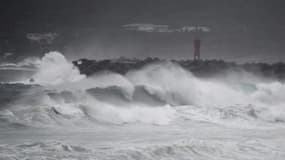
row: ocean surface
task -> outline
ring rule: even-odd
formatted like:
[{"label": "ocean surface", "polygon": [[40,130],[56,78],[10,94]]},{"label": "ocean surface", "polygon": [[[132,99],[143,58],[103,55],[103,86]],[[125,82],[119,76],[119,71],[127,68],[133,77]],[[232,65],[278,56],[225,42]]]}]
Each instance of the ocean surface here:
[{"label": "ocean surface", "polygon": [[[15,64],[13,69],[5,67],[0,68],[1,72],[9,73],[13,70],[12,78],[7,74],[0,86],[0,160],[13,160],[17,159],[36,160],[120,160],[169,160],[272,160],[285,160],[285,84],[276,80],[269,80],[246,73],[236,73],[230,72],[222,76],[204,79],[196,77],[176,64],[166,62],[149,65],[139,70],[133,70],[124,75],[108,72],[101,72],[88,77],[80,74],[78,69],[65,59],[63,55],[57,52],[51,52],[35,62],[35,69],[21,69],[21,65]],[[15,70],[19,72],[26,74],[15,74]]]}]

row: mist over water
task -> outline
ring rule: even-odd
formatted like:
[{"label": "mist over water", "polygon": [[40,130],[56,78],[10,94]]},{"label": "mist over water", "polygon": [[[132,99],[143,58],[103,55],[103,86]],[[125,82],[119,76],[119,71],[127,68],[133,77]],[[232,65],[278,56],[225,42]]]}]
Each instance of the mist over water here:
[{"label": "mist over water", "polygon": [[[23,85],[28,87],[21,88],[21,92],[15,96],[7,103],[3,103],[0,112],[1,125],[10,126],[22,126],[34,128],[58,128],[63,127],[67,129],[74,128],[81,130],[80,128],[92,128],[96,130],[103,127],[104,133],[109,131],[110,127],[122,126],[126,131],[137,134],[142,133],[141,128],[146,127],[163,128],[163,132],[171,137],[170,139],[177,139],[177,136],[170,135],[180,127],[190,129],[195,126],[197,130],[205,125],[210,128],[214,127],[221,137],[226,136],[229,127],[239,134],[244,129],[277,129],[284,128],[285,120],[285,100],[283,96],[285,92],[285,85],[278,81],[267,81],[249,74],[241,75],[234,73],[213,78],[199,78],[176,64],[169,62],[151,64],[140,69],[131,71],[124,75],[108,72],[99,73],[89,76],[82,75],[78,69],[59,52],[52,52],[47,54],[42,58],[36,61],[36,72],[28,79],[23,81]],[[217,154],[218,150],[225,154],[235,155],[238,159],[242,158],[240,151],[241,147],[238,139],[229,142],[209,141],[198,142],[195,140],[190,143],[172,143],[135,150],[125,150],[121,152],[127,155],[132,155],[148,159],[153,156],[170,158],[171,156],[182,159],[190,155],[199,156],[191,149],[195,148],[200,154],[213,155]],[[34,155],[31,149],[36,148],[48,155],[52,154],[50,148],[55,147],[62,152],[70,152],[78,154],[82,151],[84,155],[93,157],[100,155],[80,147],[56,142],[27,144],[26,148],[18,153]],[[243,141],[245,146],[251,146],[255,149],[260,145],[269,145],[257,140],[253,142]],[[19,146],[6,146],[15,152],[19,150]],[[284,152],[275,150],[279,155],[284,156]],[[179,129],[178,135],[184,135],[184,131]],[[113,158],[119,155],[119,152],[114,152]],[[271,152],[263,148],[262,153]],[[255,153],[249,151],[252,156],[256,157]],[[15,83],[15,92],[19,90]],[[153,137],[160,137],[153,132]],[[113,131],[120,135],[121,131]],[[233,147],[227,151],[225,147]],[[251,143],[257,143],[256,147]],[[108,155],[101,155],[103,158]]]}]

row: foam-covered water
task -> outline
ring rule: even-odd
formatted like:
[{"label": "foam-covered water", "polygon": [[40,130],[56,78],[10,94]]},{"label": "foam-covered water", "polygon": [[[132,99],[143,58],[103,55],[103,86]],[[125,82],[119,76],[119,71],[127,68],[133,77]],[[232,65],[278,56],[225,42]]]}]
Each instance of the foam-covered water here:
[{"label": "foam-covered water", "polygon": [[44,157],[54,160],[61,159],[98,159],[107,160],[112,159],[121,160],[146,159],[144,160],[153,159],[182,159],[180,160],[196,159],[259,159],[262,155],[263,159],[279,159],[285,156],[285,152],[276,146],[272,146],[270,143],[266,145],[257,140],[246,140],[242,142],[230,141],[226,141],[222,143],[216,140],[207,141],[199,140],[190,140],[168,144],[153,145],[146,147],[141,147],[113,148],[97,149],[93,150],[85,147],[73,145],[55,141],[56,142],[46,142],[30,143],[13,146],[13,145],[0,146],[1,158],[9,160],[15,158],[15,157],[24,159],[27,158],[33,160],[41,159]]},{"label": "foam-covered water", "polygon": [[[222,78],[202,79],[197,77],[175,64],[168,62],[163,62],[147,66],[139,70],[132,71],[124,75],[109,72],[99,73],[89,77],[80,74],[79,70],[71,63],[67,61],[63,55],[57,52],[52,52],[47,54],[41,59],[35,61],[36,70],[32,77],[20,83],[0,83],[1,94],[0,123],[1,127],[0,137],[6,140],[0,146],[0,158],[7,159],[35,159],[52,157],[49,159],[210,159],[284,159],[285,147],[279,144],[280,139],[284,139],[285,110],[285,101],[283,97],[285,92],[285,85],[278,81],[265,81],[258,77],[248,74],[245,78],[240,75],[240,79],[229,77],[239,77],[233,73]],[[79,130],[87,130],[90,146],[83,146]],[[119,143],[110,144],[110,135]],[[168,136],[162,140],[159,135],[163,134]],[[211,131],[216,132],[214,138],[210,136]],[[14,142],[12,136],[23,143]],[[48,127],[50,132],[40,132]],[[77,137],[75,142],[67,138]],[[51,140],[42,142],[42,137]],[[190,139],[191,143],[180,143]],[[147,142],[142,144],[136,142],[145,140]],[[192,130],[199,130],[192,135]],[[119,125],[123,128],[115,130]],[[129,140],[125,140],[124,133]],[[101,145],[96,145],[99,140]],[[212,126],[214,130],[209,130]],[[141,128],[146,128],[147,132]],[[153,139],[148,139],[149,135]]]}]

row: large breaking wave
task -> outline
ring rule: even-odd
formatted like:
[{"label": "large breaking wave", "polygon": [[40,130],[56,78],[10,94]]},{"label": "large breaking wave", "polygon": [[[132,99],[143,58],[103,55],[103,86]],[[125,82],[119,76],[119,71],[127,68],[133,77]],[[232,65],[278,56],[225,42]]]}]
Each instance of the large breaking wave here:
[{"label": "large breaking wave", "polygon": [[[146,123],[150,124],[163,125],[186,120],[235,125],[239,126],[275,124],[283,125],[285,121],[285,99],[282,97],[285,92],[285,86],[282,82],[274,81],[267,82],[259,78],[252,76],[241,77],[243,75],[233,76],[229,75],[222,78],[203,79],[195,77],[194,75],[177,65],[170,62],[163,62],[146,66],[142,69],[129,72],[125,75],[108,72],[99,73],[89,77],[80,74],[79,70],[71,63],[67,61],[63,55],[57,52],[52,52],[47,54],[41,59],[37,61],[37,71],[30,80],[23,82],[27,87],[19,87],[19,83],[9,89],[9,93],[13,92],[18,93],[10,95],[8,99],[3,98],[7,103],[2,103],[0,114],[0,118],[2,122],[9,122],[9,124],[19,124],[33,126],[80,125],[99,123],[124,124],[125,123]],[[0,84],[3,90],[8,93],[6,84]]]}]

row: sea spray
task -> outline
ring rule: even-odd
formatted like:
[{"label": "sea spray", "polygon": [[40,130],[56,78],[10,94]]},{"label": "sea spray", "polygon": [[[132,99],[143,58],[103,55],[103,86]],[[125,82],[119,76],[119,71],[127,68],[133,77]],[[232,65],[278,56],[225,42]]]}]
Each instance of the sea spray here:
[{"label": "sea spray", "polygon": [[42,85],[54,85],[79,81],[85,78],[85,76],[80,74],[79,70],[71,63],[69,63],[61,53],[57,52],[51,52],[47,54],[40,60],[38,68],[38,72],[34,75],[33,80],[34,78],[35,83],[38,83]]}]

